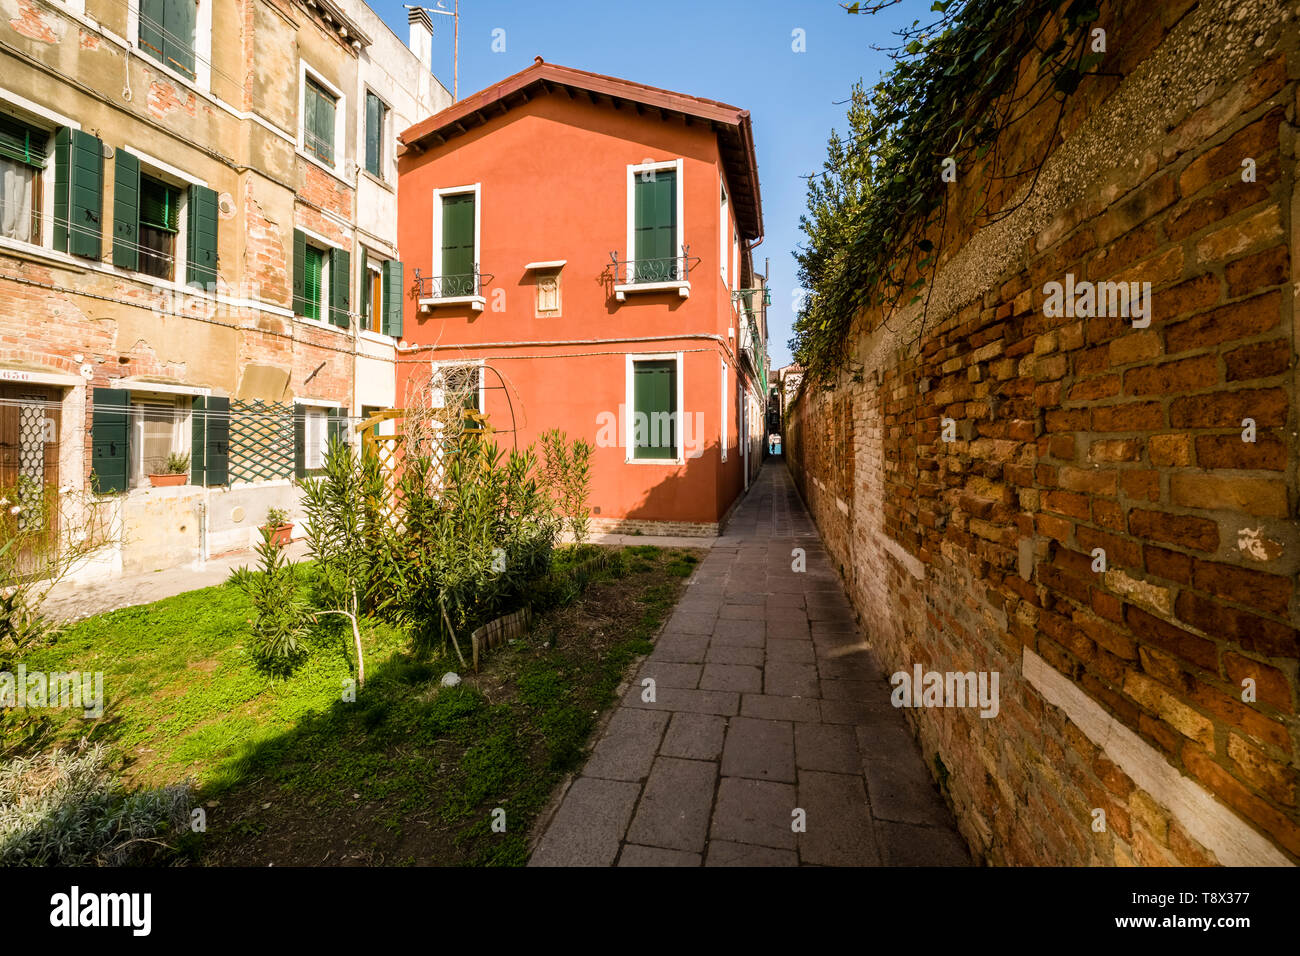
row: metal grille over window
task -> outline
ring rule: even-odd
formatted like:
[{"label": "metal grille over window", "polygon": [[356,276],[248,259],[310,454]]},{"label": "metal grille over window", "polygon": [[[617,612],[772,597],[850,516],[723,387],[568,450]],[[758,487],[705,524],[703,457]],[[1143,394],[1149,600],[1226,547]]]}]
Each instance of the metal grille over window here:
[{"label": "metal grille over window", "polygon": [[17,525],[20,530],[37,530],[42,526],[44,509],[42,498],[46,481],[45,470],[46,441],[49,437],[43,404],[22,404],[19,411],[19,465],[18,504],[22,509],[18,516]]}]

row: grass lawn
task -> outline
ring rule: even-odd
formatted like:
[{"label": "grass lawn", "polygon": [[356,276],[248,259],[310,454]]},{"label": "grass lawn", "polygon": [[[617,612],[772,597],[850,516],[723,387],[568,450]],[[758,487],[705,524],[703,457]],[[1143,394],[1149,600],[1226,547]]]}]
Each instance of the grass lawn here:
[{"label": "grass lawn", "polygon": [[[72,626],[52,645],[24,658],[29,670],[104,671],[105,718],[93,721],[56,712],[54,742],[73,743],[83,736],[112,746],[130,785],[157,785],[192,778],[209,825],[184,851],[199,863],[259,865],[372,864],[522,864],[530,827],[564,773],[580,763],[590,732],[635,658],[645,652],[699,558],[690,550],[636,546],[623,549],[626,569],[599,572],[574,602],[543,615],[526,638],[489,653],[479,675],[465,672],[454,657],[419,658],[401,630],[373,621],[363,630],[367,681],[352,703],[344,700],[344,686],[354,675],[350,631],[321,636],[305,663],[288,678],[272,679],[257,670],[251,656],[251,607],[229,584],[91,618]],[[450,669],[462,674],[462,685],[443,689],[439,679]],[[504,810],[505,832],[492,829],[495,809]]]}]

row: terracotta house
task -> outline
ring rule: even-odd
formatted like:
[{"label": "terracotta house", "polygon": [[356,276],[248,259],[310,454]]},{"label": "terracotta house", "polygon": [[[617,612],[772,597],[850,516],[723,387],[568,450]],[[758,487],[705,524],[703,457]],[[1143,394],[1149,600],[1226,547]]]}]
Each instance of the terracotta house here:
[{"label": "terracotta house", "polygon": [[409,276],[396,384],[399,404],[413,382],[443,375],[467,376],[478,385],[476,402],[507,445],[525,446],[551,427],[595,445],[591,502],[597,529],[706,534],[717,530],[760,465],[765,443],[767,288],[753,268],[752,251],[763,235],[760,193],[749,113],[733,106],[543,62],[539,58],[532,66],[422,121],[401,134],[399,238]]}]

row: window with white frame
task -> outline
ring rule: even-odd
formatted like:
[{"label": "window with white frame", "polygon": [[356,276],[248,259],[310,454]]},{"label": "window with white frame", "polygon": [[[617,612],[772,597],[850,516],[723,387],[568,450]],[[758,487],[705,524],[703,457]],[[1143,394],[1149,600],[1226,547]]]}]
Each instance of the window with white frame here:
[{"label": "window with white frame", "polygon": [[38,244],[42,243],[42,215],[47,165],[51,136],[49,131],[6,113],[0,115],[0,234],[7,238]]},{"label": "window with white frame", "polygon": [[300,60],[300,102],[299,149],[307,156],[336,173],[341,172],[345,151],[345,135],[346,97],[342,92],[304,62]]},{"label": "window with white frame", "polygon": [[728,461],[728,442],[729,438],[728,431],[729,420],[728,397],[728,365],[724,359],[721,363],[721,375],[720,396],[721,402],[720,419],[721,423],[720,428],[721,461]]},{"label": "window with white frame", "polygon": [[485,412],[483,366],[482,361],[475,363],[437,363],[433,369],[431,383],[431,406],[436,409],[444,409],[458,402],[463,408],[481,413]]},{"label": "window with white frame", "polygon": [[733,230],[732,235],[732,265],[731,288],[734,291],[739,288],[741,279],[740,274],[740,242],[738,232]]},{"label": "window with white frame", "polygon": [[728,257],[727,237],[730,230],[729,211],[729,200],[725,183],[721,183],[719,231],[720,239],[720,272],[724,286],[729,286],[728,271]]},{"label": "window with white frame", "polygon": [[153,395],[145,393],[131,395],[132,441],[128,444],[131,452],[131,485],[136,486],[150,485],[149,476],[173,473],[171,466],[179,466],[184,458],[184,474],[189,474],[188,458],[191,451],[191,419],[193,403],[193,396]]},{"label": "window with white frame", "polygon": [[629,462],[681,463],[683,459],[683,438],[681,431],[683,398],[682,353],[641,354],[626,357],[626,391],[627,425],[626,444]]},{"label": "window with white frame", "polygon": [[365,96],[365,169],[372,175],[384,179],[386,132],[389,107],[381,98],[367,89]]},{"label": "window with white frame", "polygon": [[304,424],[303,433],[304,446],[303,459],[305,468],[310,472],[324,467],[325,453],[328,446],[328,416],[326,408],[314,406],[303,406],[302,411]]},{"label": "window with white frame", "polygon": [[683,160],[674,160],[628,166],[627,203],[627,247],[630,264],[626,274],[619,279],[628,283],[684,282],[687,278],[687,267],[684,252],[684,235]]},{"label": "window with white frame", "polygon": [[460,298],[480,295],[478,275],[481,234],[480,184],[435,189],[433,207],[433,244],[439,268],[433,293],[433,298]]}]

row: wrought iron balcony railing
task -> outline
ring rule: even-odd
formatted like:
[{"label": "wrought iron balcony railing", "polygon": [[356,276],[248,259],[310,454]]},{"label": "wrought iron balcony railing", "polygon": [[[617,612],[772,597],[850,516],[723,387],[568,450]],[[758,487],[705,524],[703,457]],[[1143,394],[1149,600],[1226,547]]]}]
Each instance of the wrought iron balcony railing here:
[{"label": "wrought iron balcony railing", "polygon": [[420,300],[481,297],[484,284],[492,279],[493,275],[481,273],[476,263],[471,273],[430,276],[421,276],[418,269],[415,270],[414,280],[417,287],[417,296]]},{"label": "wrought iron balcony railing", "polygon": [[688,281],[689,271],[699,262],[699,257],[690,257],[688,246],[683,246],[681,254],[676,256],[655,258],[620,259],[617,252],[610,252],[614,273],[615,286]]}]

